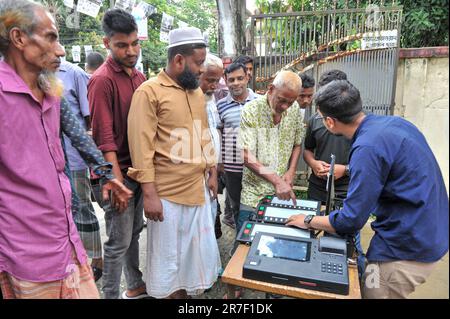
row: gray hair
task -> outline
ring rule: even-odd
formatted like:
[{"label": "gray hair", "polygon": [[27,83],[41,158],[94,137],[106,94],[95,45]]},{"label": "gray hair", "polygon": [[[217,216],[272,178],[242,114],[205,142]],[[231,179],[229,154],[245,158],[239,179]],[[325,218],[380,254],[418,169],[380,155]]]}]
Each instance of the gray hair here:
[{"label": "gray hair", "polygon": [[302,86],[302,82],[300,77],[296,74],[294,72],[288,71],[282,71],[278,73],[273,81],[272,85],[277,88],[287,88],[290,90],[294,91],[299,92]]},{"label": "gray hair", "polygon": [[0,0],[0,54],[6,55],[10,44],[10,39],[9,34],[12,28],[17,28],[30,35],[33,33],[39,21],[35,13],[38,8],[44,9],[43,6],[33,1],[27,0]]},{"label": "gray hair", "polygon": [[212,67],[217,67],[221,69],[223,69],[223,64],[222,60],[218,57],[210,53],[208,53],[205,60],[204,65],[205,68]]}]

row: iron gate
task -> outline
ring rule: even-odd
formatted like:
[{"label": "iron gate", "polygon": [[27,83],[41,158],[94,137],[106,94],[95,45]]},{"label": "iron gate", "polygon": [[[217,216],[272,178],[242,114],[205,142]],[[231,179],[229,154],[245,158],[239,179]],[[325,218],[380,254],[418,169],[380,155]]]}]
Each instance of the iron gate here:
[{"label": "iron gate", "polygon": [[395,93],[401,26],[402,8],[397,6],[383,7],[371,6],[367,8],[344,9],[317,11],[282,13],[252,16],[251,43],[251,52],[254,58],[255,66],[252,87],[257,91],[264,91],[272,80],[277,72],[283,69],[290,69],[299,73],[307,71],[311,72],[315,79],[319,78],[322,72],[332,69],[339,69],[347,73],[350,80],[361,92],[365,110],[379,114],[392,115],[395,101]]}]

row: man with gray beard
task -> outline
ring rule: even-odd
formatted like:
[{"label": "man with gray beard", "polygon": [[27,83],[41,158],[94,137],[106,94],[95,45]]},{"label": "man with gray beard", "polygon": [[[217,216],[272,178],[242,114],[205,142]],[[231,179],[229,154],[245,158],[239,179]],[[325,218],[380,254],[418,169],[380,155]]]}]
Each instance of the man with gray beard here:
[{"label": "man with gray beard", "polygon": [[99,297],[83,246],[72,218],[70,182],[64,172],[64,158],[59,135],[61,86],[52,71],[59,67],[64,51],[58,40],[58,31],[54,19],[41,5],[25,0],[1,0],[0,5],[0,52],[5,58],[0,63],[0,285],[4,298],[39,298],[54,299],[77,298],[95,298]]},{"label": "man with gray beard", "polygon": [[[220,58],[212,54],[208,53],[204,64],[205,72],[200,75],[200,86],[205,96],[207,117],[208,117],[209,131],[211,135],[212,147],[213,145],[216,156],[216,160],[219,164],[221,151],[220,148],[221,144],[219,131],[217,129],[220,119],[217,108],[214,93],[218,86],[220,80],[223,74],[223,64]],[[220,218],[220,208],[218,200],[214,199],[211,204],[212,213],[215,220],[215,228],[216,240],[222,236]],[[218,184],[220,181],[220,175],[219,177]]]}]

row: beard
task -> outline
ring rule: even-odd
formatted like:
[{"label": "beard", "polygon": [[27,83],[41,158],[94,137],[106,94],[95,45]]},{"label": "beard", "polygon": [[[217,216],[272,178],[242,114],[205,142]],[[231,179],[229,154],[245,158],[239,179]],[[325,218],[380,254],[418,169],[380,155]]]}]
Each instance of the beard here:
[{"label": "beard", "polygon": [[197,76],[191,71],[187,65],[186,65],[184,70],[177,78],[178,81],[183,88],[189,90],[193,90],[198,88],[199,86],[199,81]]},{"label": "beard", "polygon": [[214,100],[214,96],[213,93],[209,94],[208,95],[208,91],[205,95],[205,101],[208,103]]},{"label": "beard", "polygon": [[119,60],[117,58],[116,62],[120,65],[127,68],[134,68],[137,64],[138,60],[136,58],[135,62],[129,62],[125,60],[127,59]]},{"label": "beard", "polygon": [[57,78],[56,72],[53,72],[48,70],[44,70],[42,71],[41,71],[38,77],[38,87],[45,93],[51,96],[57,97],[61,97],[63,94],[63,85],[62,81]]}]

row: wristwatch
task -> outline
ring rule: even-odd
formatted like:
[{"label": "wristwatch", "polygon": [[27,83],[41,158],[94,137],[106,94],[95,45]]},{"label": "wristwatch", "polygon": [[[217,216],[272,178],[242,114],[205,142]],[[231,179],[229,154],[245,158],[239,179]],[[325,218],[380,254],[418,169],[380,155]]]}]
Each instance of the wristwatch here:
[{"label": "wristwatch", "polygon": [[348,176],[349,178],[350,174],[350,169],[348,164],[346,165],[345,166],[345,171],[344,172],[345,176]]},{"label": "wristwatch", "polygon": [[307,215],[304,220],[304,224],[309,228],[310,226],[311,221],[312,221],[315,216],[316,215]]},{"label": "wristwatch", "polygon": [[108,162],[104,162],[106,163],[95,167],[93,170],[94,174],[98,175],[101,179],[111,180],[116,178],[112,171],[112,164]]}]

